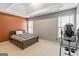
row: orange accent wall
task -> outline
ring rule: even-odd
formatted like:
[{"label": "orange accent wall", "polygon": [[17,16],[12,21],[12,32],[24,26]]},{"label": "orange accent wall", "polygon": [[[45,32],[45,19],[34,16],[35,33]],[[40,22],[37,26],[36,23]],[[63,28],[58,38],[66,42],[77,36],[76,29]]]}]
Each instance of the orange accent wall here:
[{"label": "orange accent wall", "polygon": [[9,38],[9,33],[10,31],[19,30],[26,30],[27,28],[27,19],[25,18],[20,17],[12,15],[7,14],[5,13],[1,13],[0,11],[0,42],[3,42],[8,40]]}]

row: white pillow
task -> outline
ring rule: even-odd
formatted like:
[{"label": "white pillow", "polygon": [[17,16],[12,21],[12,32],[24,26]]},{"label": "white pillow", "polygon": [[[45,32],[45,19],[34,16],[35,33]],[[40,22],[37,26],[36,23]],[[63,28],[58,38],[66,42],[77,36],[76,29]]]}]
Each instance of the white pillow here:
[{"label": "white pillow", "polygon": [[16,34],[23,34],[23,31],[16,31]]}]

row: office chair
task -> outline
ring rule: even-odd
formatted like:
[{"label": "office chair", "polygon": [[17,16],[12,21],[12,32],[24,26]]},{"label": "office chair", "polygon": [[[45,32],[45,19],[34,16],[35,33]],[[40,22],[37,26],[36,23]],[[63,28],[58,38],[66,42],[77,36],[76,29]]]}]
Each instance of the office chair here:
[{"label": "office chair", "polygon": [[69,52],[68,54],[66,53],[64,53],[68,55],[71,56],[71,52],[75,53],[75,49],[71,48],[73,49],[69,48],[71,47],[70,43],[73,42],[75,42],[76,41],[75,36],[74,25],[72,24],[66,24],[64,30],[65,30],[64,33],[64,40],[68,42],[68,46],[64,48],[66,49],[65,50]]}]

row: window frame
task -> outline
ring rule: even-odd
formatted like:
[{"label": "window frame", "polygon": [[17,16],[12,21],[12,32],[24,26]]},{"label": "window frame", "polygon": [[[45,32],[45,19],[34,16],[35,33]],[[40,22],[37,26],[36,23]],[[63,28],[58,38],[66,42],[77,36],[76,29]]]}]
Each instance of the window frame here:
[{"label": "window frame", "polygon": [[[62,17],[69,16],[69,23],[73,22],[72,24],[74,24],[75,25],[75,16],[74,13],[73,14],[69,14],[69,15],[62,15],[62,16],[59,16],[57,17],[58,22],[60,22],[60,26],[59,26],[59,23],[58,23],[58,25],[57,25],[57,37],[59,39],[61,38],[61,34],[59,35],[59,33],[61,33],[61,31],[59,31],[58,29],[64,29],[63,25],[62,25]],[[71,19],[70,19],[71,16],[74,16],[72,18],[73,21],[70,21]],[[59,18],[61,18],[59,19]],[[60,19],[61,19],[61,20]],[[59,21],[60,20],[60,21]]]}]

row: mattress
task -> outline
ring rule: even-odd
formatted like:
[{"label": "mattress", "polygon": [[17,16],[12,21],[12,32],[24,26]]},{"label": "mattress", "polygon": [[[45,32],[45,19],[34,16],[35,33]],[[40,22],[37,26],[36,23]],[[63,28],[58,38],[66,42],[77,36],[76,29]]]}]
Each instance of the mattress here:
[{"label": "mattress", "polygon": [[35,34],[30,34],[24,33],[26,34],[21,34],[11,35],[11,38],[18,41],[22,42],[26,40],[28,40],[32,38],[37,37],[37,35]]}]

